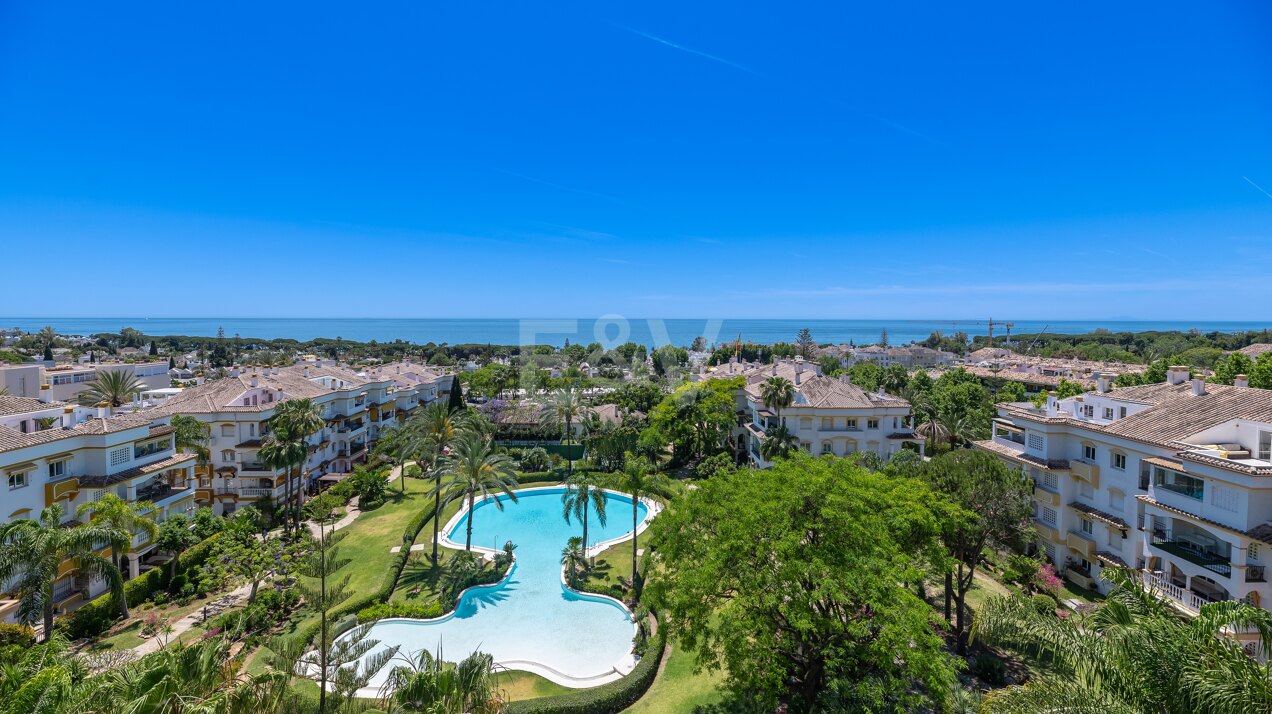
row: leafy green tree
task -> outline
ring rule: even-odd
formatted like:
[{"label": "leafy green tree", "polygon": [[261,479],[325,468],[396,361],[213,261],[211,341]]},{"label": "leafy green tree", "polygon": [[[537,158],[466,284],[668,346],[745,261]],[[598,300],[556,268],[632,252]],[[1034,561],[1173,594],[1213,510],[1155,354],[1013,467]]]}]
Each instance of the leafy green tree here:
[{"label": "leafy green tree", "polygon": [[798,354],[808,360],[812,359],[816,350],[817,346],[811,335],[811,331],[807,328],[801,328],[797,334],[796,343]]},{"label": "leafy green tree", "polygon": [[174,430],[174,440],[176,449],[180,452],[194,454],[196,458],[196,465],[211,477],[211,430],[209,425],[192,416],[178,414],[171,417],[170,424]]},{"label": "leafy green tree", "polygon": [[828,376],[836,376],[843,371],[842,365],[839,358],[829,355],[823,355],[818,358],[818,363],[822,370],[822,373]]},{"label": "leafy green tree", "polygon": [[[1034,534],[1029,520],[1032,513],[1032,483],[1018,471],[1009,468],[998,458],[986,452],[962,450],[941,455],[926,463],[917,473],[935,492],[945,495],[948,500],[936,502],[940,517],[942,542],[949,557],[945,575],[945,618],[953,624],[960,652],[965,651],[967,643],[966,596],[973,584],[976,570],[993,551],[1020,551]],[[956,606],[953,618],[950,612],[951,598]]]},{"label": "leafy green tree", "polygon": [[666,397],[650,414],[650,424],[664,444],[670,442],[673,447],[673,463],[685,463],[693,459],[708,456],[723,450],[729,433],[736,422],[734,392],[742,387],[742,378],[713,379],[706,382],[683,385]]},{"label": "leafy green tree", "polygon": [[[513,489],[517,484],[513,462],[507,455],[497,452],[489,436],[469,431],[463,433],[456,438],[452,452],[442,459],[439,472],[443,479],[434,489],[443,504],[463,499],[467,501],[468,512],[465,551],[471,551],[472,529],[475,518],[475,504],[478,497],[484,500],[499,493],[506,495],[513,503],[518,501]],[[503,510],[503,500],[497,497],[490,500],[498,510]]]},{"label": "leafy green tree", "polygon": [[879,381],[879,387],[883,388],[886,393],[893,394],[899,394],[908,386],[909,380],[909,373],[903,365],[894,363],[888,366],[884,371]]},{"label": "leafy green tree", "polygon": [[95,406],[104,402],[113,409],[129,403],[146,389],[145,385],[136,379],[131,372],[121,369],[115,370],[100,370],[94,379],[87,383],[87,387],[76,396],[76,402],[82,406]]},{"label": "leafy green tree", "polygon": [[172,555],[169,565],[169,579],[175,576],[177,567],[181,554],[200,541],[192,529],[191,519],[183,514],[172,514],[160,524],[155,540],[156,548]]},{"label": "leafy green tree", "polygon": [[[303,488],[293,488],[293,479],[299,479],[303,474],[302,470],[309,453],[309,439],[324,428],[325,423],[316,404],[308,398],[286,400],[278,406],[269,421],[271,432],[262,445],[261,452],[265,452],[267,444],[279,447],[274,454],[279,460],[281,467],[286,469],[286,500],[295,526],[299,528],[299,518]],[[261,453],[261,458],[266,458],[265,453]]]},{"label": "leafy green tree", "polygon": [[937,498],[919,482],[870,473],[846,460],[801,457],[780,462],[760,479],[748,474],[724,475],[701,483],[691,498],[676,499],[650,526],[660,565],[646,586],[646,597],[664,617],[668,635],[703,668],[726,670],[725,685],[739,702],[758,711],[773,711],[784,705],[790,712],[855,711],[909,711],[930,708],[944,700],[954,682],[955,665],[931,626],[929,606],[902,585],[921,576],[919,565],[938,551],[939,523],[926,504]]},{"label": "leafy green tree", "polygon": [[244,508],[243,521],[227,529],[217,541],[217,551],[215,556],[208,559],[202,566],[203,576],[208,582],[229,583],[247,582],[251,585],[248,602],[254,602],[260,584],[268,579],[290,577],[298,564],[298,559],[305,551],[304,541],[292,542],[276,537],[259,538],[255,522],[256,515]]},{"label": "leafy green tree", "polygon": [[1059,711],[1126,714],[1231,714],[1272,711],[1272,684],[1268,667],[1247,655],[1227,635],[1236,629],[1256,632],[1254,645],[1265,657],[1272,652],[1272,613],[1235,600],[1203,604],[1197,617],[1181,618],[1170,603],[1146,588],[1134,572],[1106,569],[1102,575],[1116,583],[1106,600],[1091,613],[1058,618],[1052,609],[1042,613],[1024,596],[992,597],[977,613],[972,632],[977,640],[1026,652],[1046,665],[1025,684],[998,691],[984,701],[984,712],[1007,714]]},{"label": "leafy green tree", "polygon": [[463,410],[466,405],[462,384],[458,378],[453,379],[452,388],[449,394],[448,405],[448,410],[453,413]]},{"label": "leafy green tree", "polygon": [[389,491],[388,483],[382,473],[377,470],[358,469],[350,478],[350,486],[354,493],[358,495],[361,505],[368,508],[384,501]]},{"label": "leafy green tree", "polygon": [[875,391],[882,385],[885,374],[883,368],[872,362],[857,362],[848,369],[849,381],[866,391],[871,392]]},{"label": "leafy green tree", "polygon": [[1084,393],[1088,390],[1079,383],[1063,378],[1061,378],[1057,385],[1056,391],[1058,399],[1063,399],[1080,395]]},{"label": "leafy green tree", "polygon": [[652,381],[642,380],[624,383],[606,396],[605,401],[618,405],[626,412],[639,412],[647,414],[657,405],[664,395],[662,388]]},{"label": "leafy green tree", "polygon": [[995,403],[1002,403],[1023,402],[1027,400],[1027,394],[1025,386],[1022,383],[1014,381],[1006,381],[995,395]]},{"label": "leafy green tree", "polygon": [[115,597],[123,601],[123,581],[118,566],[96,551],[104,543],[116,543],[123,537],[130,537],[113,525],[90,523],[67,528],[63,524],[65,510],[59,503],[42,510],[38,520],[20,520],[0,525],[0,579],[19,600],[17,615],[19,621],[30,624],[43,617],[43,640],[47,642],[53,631],[54,600],[53,589],[63,562],[73,559],[80,573],[106,581]]},{"label": "leafy green tree", "polygon": [[1249,376],[1253,370],[1255,362],[1241,352],[1232,352],[1224,359],[1218,361],[1215,366],[1214,374],[1209,381],[1221,384],[1232,385],[1237,375],[1243,374]]},{"label": "leafy green tree", "polygon": [[1265,389],[1272,389],[1272,352],[1265,352],[1258,357],[1249,373],[1249,386]]}]

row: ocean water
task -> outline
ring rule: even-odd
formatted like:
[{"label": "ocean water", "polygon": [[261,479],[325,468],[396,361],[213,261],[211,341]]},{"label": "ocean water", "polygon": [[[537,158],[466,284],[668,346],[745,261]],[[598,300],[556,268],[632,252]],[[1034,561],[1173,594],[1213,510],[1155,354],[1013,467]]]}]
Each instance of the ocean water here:
[{"label": "ocean water", "polygon": [[[229,336],[307,340],[322,337],[364,342],[402,340],[419,344],[546,344],[560,346],[567,342],[600,342],[608,347],[630,340],[653,347],[669,344],[687,346],[699,335],[711,343],[733,342],[738,339],[758,343],[793,341],[801,328],[808,327],[817,343],[876,343],[885,328],[893,345],[923,340],[934,330],[949,334],[962,331],[974,336],[987,334],[988,326],[970,321],[937,320],[664,319],[611,316],[599,318],[563,319],[537,319],[225,318],[0,318],[0,327],[36,331],[48,324],[64,334],[112,333],[129,326],[153,336],[176,335],[215,336],[219,327]],[[1271,329],[1272,322],[1193,321],[1069,321],[1017,320],[1012,329],[1013,334],[1037,333],[1082,334],[1101,328],[1116,332],[1171,331],[1232,332]],[[995,324],[995,336],[1005,335],[1005,327]]]},{"label": "ocean water", "polygon": [[[561,488],[520,492],[516,503],[501,495],[502,511],[490,501],[481,502],[446,534],[454,543],[464,543],[469,516],[473,517],[473,546],[500,549],[508,539],[516,544],[516,563],[508,579],[495,586],[469,589],[461,598],[452,615],[431,621],[388,619],[373,625],[369,637],[380,642],[365,658],[391,646],[399,646],[401,655],[412,655],[424,648],[434,655],[440,650],[448,661],[459,661],[475,650],[491,654],[496,663],[518,670],[526,662],[542,665],[573,679],[604,676],[631,651],[634,625],[627,611],[612,600],[572,592],[561,583],[561,552],[570,537],[581,535],[582,526],[576,519],[567,525],[562,516]],[[589,542],[595,544],[631,533],[633,503],[629,496],[606,493],[606,525],[599,524],[594,511],[589,520]],[[373,677],[370,687],[381,687],[391,666]],[[638,504],[638,520],[642,522],[649,514],[644,504]]]}]

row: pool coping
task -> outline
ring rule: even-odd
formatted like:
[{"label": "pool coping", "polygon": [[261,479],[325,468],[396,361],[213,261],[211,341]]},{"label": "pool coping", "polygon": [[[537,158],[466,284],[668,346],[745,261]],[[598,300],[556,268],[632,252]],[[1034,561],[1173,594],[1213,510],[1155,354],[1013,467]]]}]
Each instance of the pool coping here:
[{"label": "pool coping", "polygon": [[[495,667],[507,670],[527,671],[562,686],[573,689],[591,688],[619,680],[631,672],[637,662],[632,648],[607,672],[586,677],[574,677],[558,671],[548,665],[531,660],[494,661]],[[647,529],[650,523],[663,509],[661,502],[642,496],[639,501],[646,505],[647,513],[635,530],[622,536],[597,543],[588,549],[587,557],[594,557],[607,548],[636,538]],[[608,595],[578,590],[569,586],[563,565],[558,572],[559,580],[563,588],[581,598],[609,604],[618,608],[626,614],[633,628],[633,641],[639,631],[639,624],[635,621],[634,614],[622,601]],[[469,508],[466,502],[439,532],[438,544],[455,550],[464,551],[464,544],[452,542],[447,534],[456,527]],[[518,564],[514,554],[513,561],[504,577],[497,582],[470,586],[461,591],[456,598],[456,604],[471,590],[500,587],[510,580]],[[436,623],[452,619],[457,611],[457,607],[436,618],[417,618],[389,617],[376,620],[372,624],[394,621],[403,622]],[[382,686],[359,689],[354,696],[374,698],[380,697],[385,690]],[[559,490],[563,485],[547,485],[515,489],[513,493]],[[489,559],[504,551],[475,545],[470,549]],[[618,490],[601,488],[606,493],[634,499],[633,495]],[[477,506],[501,494],[491,494],[474,502],[473,509]]]}]

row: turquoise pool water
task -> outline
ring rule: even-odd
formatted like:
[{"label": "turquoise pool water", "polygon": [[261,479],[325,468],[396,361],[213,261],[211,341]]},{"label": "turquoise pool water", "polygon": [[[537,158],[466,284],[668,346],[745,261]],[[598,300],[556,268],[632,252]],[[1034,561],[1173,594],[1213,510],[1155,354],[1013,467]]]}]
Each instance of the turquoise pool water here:
[{"label": "turquoise pool water", "polygon": [[[381,641],[378,649],[399,644],[404,655],[426,649],[435,654],[440,648],[446,660],[456,661],[477,650],[491,654],[496,662],[512,669],[526,669],[544,674],[543,667],[562,676],[553,680],[579,680],[575,686],[582,686],[586,680],[610,674],[630,652],[635,627],[626,609],[612,600],[570,592],[561,581],[560,554],[570,537],[582,535],[582,525],[573,519],[568,525],[562,517],[561,497],[563,489],[558,487],[519,491],[517,503],[501,496],[502,512],[490,501],[477,504],[473,514],[466,513],[445,533],[455,543],[464,543],[468,518],[474,515],[473,546],[500,549],[507,539],[516,543],[516,562],[508,578],[496,585],[467,590],[451,615],[433,621],[383,620],[372,627],[371,638]],[[632,499],[624,494],[606,493],[607,525],[599,525],[594,511],[589,518],[589,543],[593,545],[631,534]],[[392,664],[372,680],[371,688],[380,688]],[[640,523],[650,515],[644,503],[637,505]]]}]

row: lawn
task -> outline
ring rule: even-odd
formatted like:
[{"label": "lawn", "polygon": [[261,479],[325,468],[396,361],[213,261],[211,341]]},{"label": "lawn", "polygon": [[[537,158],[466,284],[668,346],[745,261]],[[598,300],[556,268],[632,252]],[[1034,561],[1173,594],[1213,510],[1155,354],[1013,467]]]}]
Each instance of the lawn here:
[{"label": "lawn", "polygon": [[725,677],[721,671],[694,673],[694,657],[673,645],[661,672],[645,695],[626,711],[635,714],[660,714],[666,712],[691,712],[697,707],[719,703],[724,698],[718,687]]},{"label": "lawn", "polygon": [[516,701],[565,694],[573,690],[549,681],[537,675],[528,672],[509,670],[496,675],[496,687],[503,691],[506,701]]},{"label": "lawn", "polygon": [[[206,598],[196,599],[185,605],[181,606],[171,603],[161,607],[135,607],[130,610],[131,620],[123,624],[109,636],[96,641],[91,646],[92,651],[133,649],[145,642],[139,635],[144,620],[155,613],[168,618],[173,625],[179,620],[202,607],[207,603],[221,596],[221,593],[212,593]],[[176,642],[178,637],[173,637],[171,641]]]}]

